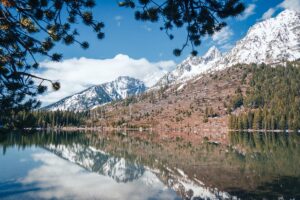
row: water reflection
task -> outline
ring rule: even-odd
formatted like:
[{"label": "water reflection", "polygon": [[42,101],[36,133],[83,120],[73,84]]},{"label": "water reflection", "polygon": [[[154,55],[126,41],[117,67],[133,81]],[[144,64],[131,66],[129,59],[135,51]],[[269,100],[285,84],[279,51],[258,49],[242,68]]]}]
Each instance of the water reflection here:
[{"label": "water reflection", "polygon": [[[281,197],[287,199],[300,197],[300,169],[300,136],[295,134],[265,133],[254,134],[250,133],[230,133],[227,143],[221,144],[207,139],[196,141],[187,141],[181,138],[174,138],[159,140],[157,134],[139,133],[108,133],[53,132],[49,133],[21,134],[5,134],[0,136],[0,145],[4,156],[0,157],[1,166],[6,166],[6,171],[17,171],[23,168],[24,173],[8,177],[0,172],[0,198],[17,199],[21,197],[31,198],[60,199],[173,199],[181,198],[188,199],[229,199],[233,198],[250,199],[275,199]],[[18,148],[24,163],[12,163],[17,154],[10,153]],[[25,163],[36,163],[30,165],[24,170]]]},{"label": "water reflection", "polygon": [[[37,168],[30,170],[26,177],[19,181],[24,185],[35,185],[41,190],[27,193],[29,197],[52,199],[52,198],[59,199],[135,199],[146,199],[150,198],[157,199],[174,199],[176,193],[173,193],[164,188],[163,184],[152,174],[150,172],[144,173],[142,177],[133,181],[128,184],[122,183],[118,183],[109,177],[93,173],[89,173],[82,168],[76,165],[70,165],[69,162],[49,153],[40,153],[32,155],[34,160],[42,162],[42,165]],[[147,186],[144,182],[146,178],[152,178],[158,180],[152,185]]]}]

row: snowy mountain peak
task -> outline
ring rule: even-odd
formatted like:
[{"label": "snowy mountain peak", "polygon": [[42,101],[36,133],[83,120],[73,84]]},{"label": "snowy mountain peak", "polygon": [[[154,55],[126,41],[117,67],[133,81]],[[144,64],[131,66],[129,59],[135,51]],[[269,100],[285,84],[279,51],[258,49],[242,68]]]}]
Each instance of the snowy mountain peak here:
[{"label": "snowy mountain peak", "polygon": [[205,61],[208,62],[219,58],[223,55],[222,54],[216,46],[212,46],[205,54],[203,57],[203,59],[207,60]]},{"label": "snowy mountain peak", "polygon": [[265,31],[271,31],[266,29],[271,28],[273,28],[271,29],[278,28],[284,28],[286,25],[295,23],[296,22],[300,19],[299,18],[300,13],[297,12],[293,10],[287,9],[278,14],[277,16],[263,21],[261,21],[255,24],[250,27],[247,33],[247,35],[256,34],[258,34],[257,30],[259,29],[263,29]]},{"label": "snowy mountain peak", "polygon": [[299,12],[298,12],[294,10],[288,9],[286,9],[284,10],[277,15],[275,19],[280,20],[280,19],[282,20],[286,20],[288,18],[297,18],[299,16]]},{"label": "snowy mountain peak", "polygon": [[203,57],[189,57],[179,64],[176,69],[170,72],[163,77],[161,79],[155,86],[159,86],[174,83],[179,83],[187,80],[204,73],[209,73],[226,68],[239,63],[249,64],[254,63],[258,64],[262,63],[271,64],[287,61],[293,61],[300,58],[300,13],[292,10],[284,10],[275,17],[254,24],[248,31],[245,37],[238,41],[234,47],[229,52],[222,55],[220,51],[215,46],[211,47]]},{"label": "snowy mountain peak", "polygon": [[[144,83],[141,81],[137,79],[131,77],[125,76],[121,76],[117,78],[117,79],[113,81],[102,85],[109,94],[114,94],[115,96],[116,97],[112,100],[123,99],[124,99],[131,95],[138,94],[144,91],[145,87]],[[140,87],[143,86],[142,88]]]},{"label": "snowy mountain peak", "polygon": [[134,80],[134,78],[127,76],[120,76],[114,81],[121,81]]},{"label": "snowy mountain peak", "polygon": [[227,63],[224,63],[228,66],[239,63],[265,63],[269,64],[276,63],[284,61],[290,61],[295,60],[300,57],[300,14],[294,11],[290,10],[285,10],[277,15],[275,18],[271,18],[267,20],[258,23],[252,26],[245,37],[237,43],[235,47],[226,55]]},{"label": "snowy mountain peak", "polygon": [[154,87],[156,87],[168,84],[179,81],[184,81],[189,79],[208,70],[212,66],[222,58],[222,55],[220,51],[214,46],[213,46],[205,53],[203,57],[199,56],[190,56],[177,66],[177,68],[163,76]]},{"label": "snowy mountain peak", "polygon": [[59,101],[44,108],[44,109],[52,111],[58,110],[81,111],[87,110],[100,105],[116,100],[127,98],[128,96],[135,95],[142,93],[146,90],[145,84],[141,81],[137,79],[131,77],[125,76],[119,76],[116,80],[99,85],[93,86],[85,90],[78,93],[65,98]]},{"label": "snowy mountain peak", "polygon": [[276,29],[283,29],[288,27],[292,27],[296,25],[295,23],[298,23],[299,26],[299,21],[300,13],[297,12],[293,10],[286,9],[278,14],[276,17],[265,20],[257,23],[250,27],[247,33],[246,37],[250,35],[256,35],[261,33],[262,32],[272,33],[272,30],[276,30],[276,33],[278,30]]}]

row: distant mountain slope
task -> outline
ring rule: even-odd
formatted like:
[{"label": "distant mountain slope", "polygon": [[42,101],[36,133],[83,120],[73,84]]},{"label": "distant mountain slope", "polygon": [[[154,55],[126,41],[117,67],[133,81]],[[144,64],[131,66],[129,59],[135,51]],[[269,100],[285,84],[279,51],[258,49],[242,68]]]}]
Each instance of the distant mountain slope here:
[{"label": "distant mountain slope", "polygon": [[180,81],[189,79],[208,70],[216,64],[222,57],[222,55],[220,51],[214,46],[212,46],[203,57],[191,56],[186,59],[180,64],[178,65],[176,69],[168,73],[160,79],[156,85],[154,86],[158,86],[165,85],[171,83],[175,81]]},{"label": "distant mountain slope", "polygon": [[300,14],[295,11],[289,10],[284,10],[275,17],[258,23],[252,26],[248,31],[245,37],[237,43],[233,49],[224,57],[223,62],[226,66],[230,66],[234,64],[241,63],[249,64],[252,63],[264,63],[268,64],[275,63],[283,61],[293,61],[300,58]]},{"label": "distant mountain slope", "polygon": [[270,64],[285,61],[293,61],[300,58],[300,13],[290,10],[284,10],[275,17],[255,24],[248,31],[245,37],[236,43],[236,45],[229,52],[222,55],[216,47],[211,47],[203,57],[189,57],[180,64],[178,65],[176,69],[170,72],[160,79],[155,86],[160,86],[175,82],[178,83],[192,78],[200,74],[207,73],[223,69],[239,63],[249,64],[254,63],[258,64],[263,63]]},{"label": "distant mountain slope", "polygon": [[65,98],[59,101],[44,108],[44,109],[52,111],[58,110],[81,111],[93,108],[95,106],[110,102],[114,100],[118,100],[123,99],[129,96],[134,95],[140,94],[146,90],[145,84],[141,81],[137,79],[126,76],[121,76],[114,81],[91,87],[83,91]]}]

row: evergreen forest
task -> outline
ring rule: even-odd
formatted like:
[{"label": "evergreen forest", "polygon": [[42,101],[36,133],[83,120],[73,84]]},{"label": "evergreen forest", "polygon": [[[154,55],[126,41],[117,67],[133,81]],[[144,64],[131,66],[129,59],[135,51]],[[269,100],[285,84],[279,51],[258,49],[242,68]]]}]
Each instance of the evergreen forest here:
[{"label": "evergreen forest", "polygon": [[240,89],[232,100],[232,110],[243,106],[244,112],[237,114],[231,114],[229,120],[229,127],[232,129],[236,129],[240,130],[245,129],[253,129],[258,130],[262,129],[271,130],[300,130],[300,62],[291,62],[284,65],[275,66],[263,65],[254,65],[248,70],[251,75],[249,82],[249,86],[244,95]]}]

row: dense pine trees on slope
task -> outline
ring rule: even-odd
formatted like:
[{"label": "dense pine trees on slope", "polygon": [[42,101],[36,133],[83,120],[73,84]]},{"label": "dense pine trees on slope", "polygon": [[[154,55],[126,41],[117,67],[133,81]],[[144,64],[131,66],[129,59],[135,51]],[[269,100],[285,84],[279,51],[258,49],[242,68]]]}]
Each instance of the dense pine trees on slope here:
[{"label": "dense pine trees on slope", "polygon": [[[300,62],[294,62],[290,63],[287,63],[286,66],[278,66],[274,67],[265,65],[260,65],[258,66],[254,65],[251,67],[252,77],[250,81],[250,89],[246,91],[246,95],[239,94],[239,106],[243,105],[246,111],[239,115],[231,115],[229,121],[229,127],[232,129],[268,129],[273,130],[277,129],[286,130],[284,129],[296,130],[300,130]],[[233,105],[233,109],[237,108]]]},{"label": "dense pine trees on slope", "polygon": [[[77,113],[69,111],[55,111],[51,112],[47,111],[39,111],[29,112],[23,111],[16,114],[12,113],[10,118],[8,119],[11,121],[6,121],[6,123],[4,123],[4,127],[9,128],[13,128],[34,127],[40,127],[45,128],[49,127],[68,126],[78,126],[85,123],[88,118],[90,113],[88,112],[77,112]],[[1,116],[0,119],[1,121]]]}]

